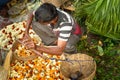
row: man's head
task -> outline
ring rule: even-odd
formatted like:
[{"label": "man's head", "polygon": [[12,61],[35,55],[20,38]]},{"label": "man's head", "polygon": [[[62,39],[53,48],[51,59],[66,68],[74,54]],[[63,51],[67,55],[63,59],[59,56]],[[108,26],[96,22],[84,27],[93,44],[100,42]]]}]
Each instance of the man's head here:
[{"label": "man's head", "polygon": [[41,23],[48,23],[55,19],[58,15],[57,11],[55,6],[49,3],[43,3],[35,12],[35,17],[36,21],[40,22]]}]

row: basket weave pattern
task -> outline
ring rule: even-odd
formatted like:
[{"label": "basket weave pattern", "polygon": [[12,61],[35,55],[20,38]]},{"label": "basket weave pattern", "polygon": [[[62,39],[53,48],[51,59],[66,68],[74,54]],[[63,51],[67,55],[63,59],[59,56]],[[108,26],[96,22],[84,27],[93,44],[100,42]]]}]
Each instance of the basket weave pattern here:
[{"label": "basket weave pattern", "polygon": [[60,70],[62,74],[63,74],[66,79],[65,80],[67,80],[67,79],[70,80],[68,79],[73,75],[78,75],[77,72],[78,72],[82,75],[78,76],[78,78],[76,79],[81,80],[93,80],[94,76],[95,76],[96,68],[96,64],[92,57],[89,56],[85,54],[76,53],[78,54],[73,54],[66,57],[70,60],[68,61],[66,61],[62,62]]}]

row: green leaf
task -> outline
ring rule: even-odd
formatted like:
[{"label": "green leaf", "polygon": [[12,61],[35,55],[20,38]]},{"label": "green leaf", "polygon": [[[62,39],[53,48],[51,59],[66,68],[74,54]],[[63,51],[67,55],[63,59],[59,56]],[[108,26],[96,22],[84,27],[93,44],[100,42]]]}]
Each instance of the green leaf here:
[{"label": "green leaf", "polygon": [[98,1],[95,8],[94,13],[98,10],[99,6],[100,8],[104,0],[98,0]]},{"label": "green leaf", "polygon": [[107,11],[108,9],[108,8],[110,0],[106,0],[107,2],[105,9],[106,8]]},{"label": "green leaf", "polygon": [[101,46],[97,46],[100,57],[101,56],[105,55],[104,54],[103,48]]},{"label": "green leaf", "polygon": [[92,0],[88,1],[84,0],[86,1],[83,0],[84,2],[85,3],[80,6],[77,6],[77,8],[75,12],[76,15],[74,15],[78,18],[76,19],[80,21],[77,22],[82,22],[82,20],[80,19],[84,18],[87,23],[83,22],[88,27],[86,28],[90,30],[87,30],[93,33],[101,35],[107,37],[118,40],[120,40],[120,36],[117,35],[120,35],[120,14],[119,16],[120,12],[120,0]]}]

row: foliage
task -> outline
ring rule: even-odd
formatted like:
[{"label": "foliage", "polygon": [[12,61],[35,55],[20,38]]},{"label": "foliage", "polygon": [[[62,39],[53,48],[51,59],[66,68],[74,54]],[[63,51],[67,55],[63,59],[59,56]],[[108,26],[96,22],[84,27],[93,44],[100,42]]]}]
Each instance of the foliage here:
[{"label": "foliage", "polygon": [[[120,58],[120,35],[120,14],[120,0],[74,0],[74,4],[76,9],[74,13],[73,13],[75,18],[76,18],[80,25],[87,27],[87,38],[78,42],[78,43],[77,47],[79,52],[88,54],[92,56],[96,61],[97,65],[97,70],[95,80],[119,80],[120,78],[120,62],[119,64]],[[89,35],[89,32],[94,34],[94,38]]]},{"label": "foliage", "polygon": [[120,12],[120,0],[76,0],[74,3],[76,9],[74,14],[75,18],[80,22],[78,23],[85,23],[85,24],[90,32],[104,36],[117,40],[120,40],[120,15],[119,16]]},{"label": "foliage", "polygon": [[[92,38],[92,37],[88,35],[86,39],[82,40],[79,42],[77,47],[79,51],[79,52],[86,53],[92,56],[96,61],[97,65],[97,69],[96,76],[94,80],[119,80],[120,78],[120,62],[119,64],[120,58],[120,42],[112,39],[111,38],[107,38],[102,36],[94,35],[92,35],[96,37]],[[103,53],[101,56],[101,52]],[[98,49],[100,48],[100,50]],[[99,45],[99,48],[98,47]]]}]

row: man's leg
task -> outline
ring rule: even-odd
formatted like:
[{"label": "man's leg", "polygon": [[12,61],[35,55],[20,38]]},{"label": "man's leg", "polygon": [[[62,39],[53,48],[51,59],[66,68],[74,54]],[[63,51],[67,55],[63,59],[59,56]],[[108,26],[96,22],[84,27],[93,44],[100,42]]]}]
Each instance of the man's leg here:
[{"label": "man's leg", "polygon": [[32,25],[32,27],[36,34],[40,37],[42,41],[45,45],[49,45],[53,43],[53,42],[57,40],[57,38],[52,31],[51,28],[47,27],[49,26],[41,25],[41,24],[37,22],[33,22]]},{"label": "man's leg", "polygon": [[71,35],[67,43],[65,50],[66,53],[73,53],[77,52],[77,50],[76,45],[79,40],[80,40],[80,36],[74,35],[75,34]]}]

